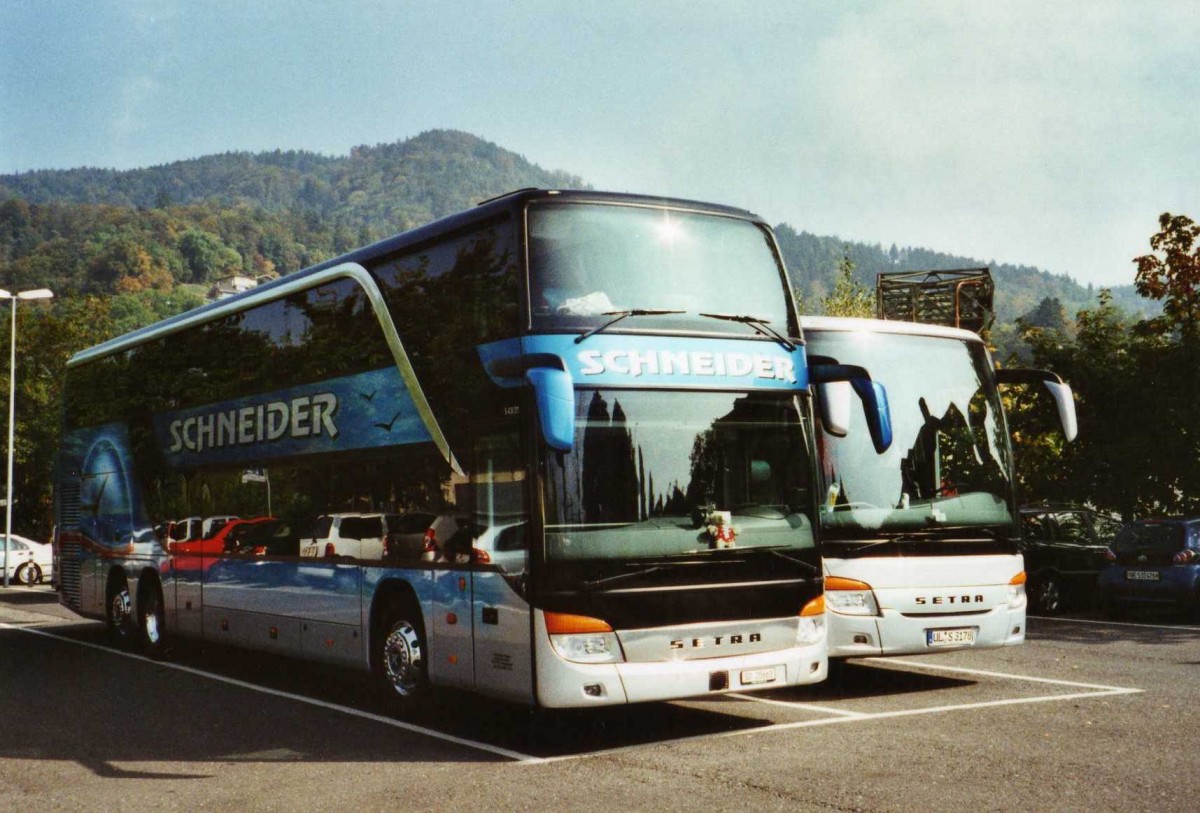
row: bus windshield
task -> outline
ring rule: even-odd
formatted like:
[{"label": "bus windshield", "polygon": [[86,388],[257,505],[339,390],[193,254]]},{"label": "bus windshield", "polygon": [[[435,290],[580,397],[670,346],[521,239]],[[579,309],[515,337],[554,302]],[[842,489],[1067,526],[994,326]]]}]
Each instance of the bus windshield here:
[{"label": "bus windshield", "polygon": [[791,395],[618,390],[579,390],[576,394],[577,433],[572,453],[545,452],[546,556],[548,560],[632,560],[695,555],[727,548],[773,547],[779,549],[815,548],[812,526],[814,503],[810,477],[811,459],[795,399]]},{"label": "bus windshield", "polygon": [[752,327],[700,316],[705,312],[750,317],[765,321],[781,333],[796,334],[789,321],[787,288],[769,232],[752,221],[726,216],[644,206],[540,203],[529,208],[530,311],[533,329],[592,329],[610,320],[612,315],[631,310],[658,311],[614,326],[612,330],[681,330],[755,335]]},{"label": "bus windshield", "polygon": [[821,520],[827,540],[887,537],[899,534],[920,538],[943,539],[979,536],[1005,536],[1013,534],[1011,456],[1002,410],[988,356],[982,344],[947,338],[868,331],[827,331],[810,329],[805,331],[808,355],[830,357],[844,364],[862,365],[887,388],[895,441],[885,453],[877,454],[859,410],[851,410],[851,426],[845,438],[818,432],[823,497]]}]

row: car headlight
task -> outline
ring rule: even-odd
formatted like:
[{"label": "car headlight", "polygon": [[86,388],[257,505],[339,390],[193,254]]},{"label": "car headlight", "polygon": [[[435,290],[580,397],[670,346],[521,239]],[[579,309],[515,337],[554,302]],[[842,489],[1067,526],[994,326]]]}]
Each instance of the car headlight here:
[{"label": "car headlight", "polygon": [[611,626],[602,620],[583,616],[549,612],[544,612],[545,620],[551,646],[558,655],[565,660],[581,663],[616,663],[624,660],[618,639]]},{"label": "car headlight", "polygon": [[871,587],[867,583],[842,577],[831,576],[825,579],[825,593],[827,606],[830,611],[846,615],[875,616],[879,615],[878,605]]}]

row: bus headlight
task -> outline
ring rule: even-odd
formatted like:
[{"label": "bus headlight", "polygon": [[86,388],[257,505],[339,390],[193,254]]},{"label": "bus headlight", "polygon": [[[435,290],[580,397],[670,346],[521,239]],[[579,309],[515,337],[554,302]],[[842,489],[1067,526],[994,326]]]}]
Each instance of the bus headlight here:
[{"label": "bus headlight", "polygon": [[1025,572],[1022,572],[1013,577],[1008,586],[1008,608],[1014,610],[1024,608],[1027,602],[1025,586],[1027,577]]},{"label": "bus headlight", "polygon": [[873,616],[879,615],[878,606],[870,585],[861,581],[840,577],[832,576],[825,579],[825,592],[828,609],[833,612],[846,615]]},{"label": "bus headlight", "polygon": [[825,596],[820,596],[808,602],[801,610],[797,634],[797,644],[806,646],[818,643],[825,638]]},{"label": "bus headlight", "polygon": [[545,612],[545,620],[550,642],[555,652],[565,660],[582,663],[617,663],[623,660],[620,644],[611,626],[602,620],[583,616]]}]

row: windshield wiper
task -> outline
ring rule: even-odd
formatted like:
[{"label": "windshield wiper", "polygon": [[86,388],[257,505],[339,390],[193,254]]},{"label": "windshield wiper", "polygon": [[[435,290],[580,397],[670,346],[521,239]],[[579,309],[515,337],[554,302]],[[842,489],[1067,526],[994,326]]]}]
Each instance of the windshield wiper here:
[{"label": "windshield wiper", "polygon": [[634,578],[643,576],[668,569],[666,565],[657,565],[643,568],[623,573],[583,582],[581,586],[586,590],[593,590],[602,586]]},{"label": "windshield wiper", "polygon": [[[1008,541],[1010,537],[994,529],[983,526],[950,526],[938,528],[934,531],[899,535],[861,544],[846,551],[846,555],[855,555],[865,551],[884,546],[902,546],[925,542],[942,543],[951,541],[952,531],[966,531],[979,535],[973,540],[954,537],[956,542],[979,541],[979,537],[996,541]],[[826,544],[837,545],[852,544],[843,540],[827,540]]]},{"label": "windshield wiper", "polygon": [[704,317],[750,325],[759,334],[775,339],[789,352],[795,350],[795,344],[769,325],[769,320],[751,315],[739,315],[719,313],[700,313]]},{"label": "windshield wiper", "polygon": [[628,317],[637,316],[646,316],[665,315],[685,313],[685,310],[655,309],[632,309],[628,310],[607,312],[600,315],[616,317],[576,337],[573,341],[577,344],[591,336],[602,331]]},{"label": "windshield wiper", "polygon": [[821,569],[811,563],[785,552],[785,550],[789,550],[791,546],[754,546],[743,549],[751,551],[760,551],[765,552],[794,564],[799,565],[815,575],[821,573]]}]

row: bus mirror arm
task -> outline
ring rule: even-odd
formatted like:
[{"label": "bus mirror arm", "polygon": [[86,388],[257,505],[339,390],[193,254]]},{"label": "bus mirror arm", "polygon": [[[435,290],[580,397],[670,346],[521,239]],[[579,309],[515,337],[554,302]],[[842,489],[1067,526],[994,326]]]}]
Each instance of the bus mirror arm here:
[{"label": "bus mirror arm", "polygon": [[[809,375],[811,383],[820,385],[847,381],[862,403],[867,424],[875,450],[881,455],[892,445],[893,433],[886,389],[882,383],[872,380],[868,371],[861,366],[840,364],[833,360],[815,356],[809,359]],[[833,434],[846,435],[846,426],[835,426]],[[838,411],[822,406],[824,417]],[[823,387],[824,392],[835,392],[837,388]]]},{"label": "bus mirror arm", "polygon": [[1051,371],[1021,368],[996,369],[996,379],[998,384],[1043,384],[1054,398],[1063,433],[1067,441],[1073,441],[1078,434],[1077,419],[1072,389],[1056,374]]},{"label": "bus mirror arm", "polygon": [[525,370],[525,379],[533,389],[536,407],[544,441],[551,449],[567,453],[573,449],[575,430],[575,410],[573,381],[570,373],[562,369],[551,367],[533,367]]}]

